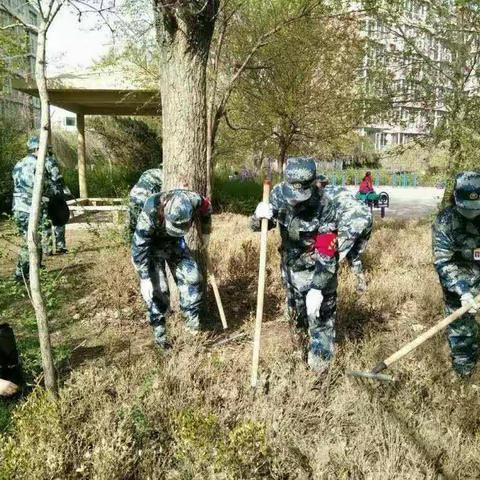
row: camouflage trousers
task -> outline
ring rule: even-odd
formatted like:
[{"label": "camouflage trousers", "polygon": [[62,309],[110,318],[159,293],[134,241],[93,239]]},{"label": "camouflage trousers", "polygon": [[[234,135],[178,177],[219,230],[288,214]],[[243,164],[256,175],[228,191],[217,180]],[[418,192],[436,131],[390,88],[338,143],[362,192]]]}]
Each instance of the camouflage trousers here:
[{"label": "camouflage trousers", "polygon": [[[466,375],[470,374],[476,364],[479,353],[479,327],[474,315],[470,314],[466,314],[448,326],[447,336],[451,354],[453,368],[459,375]],[[460,296],[445,289],[443,290],[445,305],[445,314],[449,315],[461,307]],[[477,291],[471,292],[475,295],[478,294],[478,288]]]},{"label": "camouflage trousers", "polygon": [[202,276],[198,265],[187,247],[173,247],[166,249],[154,249],[150,259],[149,277],[153,285],[153,297],[151,302],[147,302],[148,314],[148,319],[154,330],[154,336],[157,344],[162,345],[166,344],[166,319],[170,312],[170,296],[166,272],[167,263],[178,287],[180,307],[185,318],[187,328],[197,331],[200,327],[200,313],[203,297],[203,287]]},{"label": "camouflage trousers", "polygon": [[326,360],[331,360],[334,354],[335,331],[335,327],[337,300],[337,278],[336,274],[322,292],[324,299],[321,306],[319,316],[315,318],[308,317],[306,310],[306,295],[310,288],[314,273],[314,266],[307,267],[303,270],[293,270],[282,260],[281,269],[283,282],[286,289],[287,297],[287,308],[290,320],[294,322],[297,328],[308,330],[310,341],[309,348],[312,353],[321,357]]},{"label": "camouflage trousers", "polygon": [[53,239],[55,239],[56,250],[65,250],[66,248],[65,232],[66,228],[65,226],[53,226],[49,220],[45,227],[42,231],[42,247],[43,253],[47,255],[51,255],[53,251]]},{"label": "camouflage trousers", "polygon": [[[28,279],[29,275],[29,256],[27,242],[27,236],[29,219],[30,215],[28,212],[18,211],[14,211],[14,218],[19,232],[23,239],[20,249],[16,267],[15,276],[18,280]],[[46,211],[42,211],[39,228],[39,232],[40,239],[48,221]],[[41,240],[37,243],[40,265],[42,260],[42,251]]]}]

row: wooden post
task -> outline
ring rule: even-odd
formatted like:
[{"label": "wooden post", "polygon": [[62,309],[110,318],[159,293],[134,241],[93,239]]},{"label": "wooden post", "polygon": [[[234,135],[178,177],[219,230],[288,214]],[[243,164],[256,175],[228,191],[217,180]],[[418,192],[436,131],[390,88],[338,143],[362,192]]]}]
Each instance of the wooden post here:
[{"label": "wooden post", "polygon": [[86,157],[85,134],[85,119],[84,114],[78,113],[77,116],[78,145],[78,170],[79,184],[80,198],[88,198],[87,182],[86,175]]}]

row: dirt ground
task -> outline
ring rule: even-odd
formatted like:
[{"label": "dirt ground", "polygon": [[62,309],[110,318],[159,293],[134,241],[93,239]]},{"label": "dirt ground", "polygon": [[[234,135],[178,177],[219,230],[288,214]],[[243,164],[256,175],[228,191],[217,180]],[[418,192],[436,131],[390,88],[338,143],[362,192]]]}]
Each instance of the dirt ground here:
[{"label": "dirt ground", "polygon": [[[284,318],[284,298],[279,273],[278,236],[270,234],[266,300],[261,353],[261,387],[253,393],[249,385],[252,334],[255,309],[259,236],[249,231],[247,217],[226,214],[215,216],[210,252],[230,328],[223,334],[210,291],[205,333],[195,339],[187,335],[178,312],[168,321],[173,350],[165,356],[155,350],[126,247],[118,233],[108,229],[95,231],[69,230],[67,238],[70,254],[46,259],[46,268],[57,275],[56,293],[64,299],[51,316],[54,344],[68,343],[71,354],[62,369],[61,401],[54,408],[37,389],[15,411],[11,429],[0,445],[0,478],[191,479],[480,479],[480,392],[474,385],[461,383],[451,373],[445,337],[440,334],[390,370],[398,382],[389,384],[354,379],[344,374],[348,369],[368,369],[442,318],[441,292],[431,262],[429,221],[377,220],[365,260],[369,290],[362,296],[355,294],[353,277],[346,267],[341,268],[337,324],[337,355],[327,376],[319,378],[305,368],[305,338],[296,334]],[[5,280],[12,273],[15,249],[2,238],[3,257],[0,276]]]}]

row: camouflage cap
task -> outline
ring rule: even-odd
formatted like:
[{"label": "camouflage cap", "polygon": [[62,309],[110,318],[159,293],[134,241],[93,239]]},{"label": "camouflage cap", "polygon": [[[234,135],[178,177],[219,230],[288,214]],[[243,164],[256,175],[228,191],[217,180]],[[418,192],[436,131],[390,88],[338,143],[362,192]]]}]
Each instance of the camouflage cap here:
[{"label": "camouflage cap", "polygon": [[312,194],[312,185],[316,178],[316,165],[314,160],[310,158],[303,158],[288,158],[284,174],[284,180],[282,187],[282,191],[285,198],[290,204],[295,204],[303,202],[309,199]]},{"label": "camouflage cap", "polygon": [[184,192],[176,192],[167,202],[165,209],[165,222],[167,233],[172,236],[177,237],[183,237],[188,231],[191,225],[193,214],[193,207],[189,198]]},{"label": "camouflage cap", "polygon": [[470,210],[475,210],[480,209],[480,172],[468,171],[461,172],[456,176],[454,192],[455,202],[458,207]]},{"label": "camouflage cap", "polygon": [[27,142],[27,147],[29,151],[33,151],[38,149],[40,144],[40,141],[38,136],[34,136],[30,138],[29,138]]}]

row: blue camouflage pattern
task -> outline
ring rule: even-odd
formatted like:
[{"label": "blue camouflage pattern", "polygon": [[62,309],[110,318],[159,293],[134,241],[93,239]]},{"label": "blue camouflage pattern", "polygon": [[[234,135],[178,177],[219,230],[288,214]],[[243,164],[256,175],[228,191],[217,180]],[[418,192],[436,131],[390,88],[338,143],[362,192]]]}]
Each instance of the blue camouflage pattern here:
[{"label": "blue camouflage pattern", "polygon": [[[29,255],[27,241],[27,236],[30,213],[22,211],[13,211],[13,217],[19,233],[22,238],[15,271],[15,279],[19,281],[26,281],[29,277]],[[41,240],[44,231],[48,228],[49,222],[46,209],[41,210],[39,225],[37,234]],[[40,239],[37,243],[38,257],[41,265],[42,260],[42,243]]]},{"label": "blue camouflage pattern", "polygon": [[471,210],[480,209],[480,172],[466,171],[467,172],[462,172],[457,175],[455,181],[454,192],[455,204],[459,207]]},{"label": "blue camouflage pattern", "polygon": [[[42,231],[42,250],[44,254],[51,255],[53,251],[53,239],[55,238],[56,251],[66,251],[65,226],[53,226],[49,219]],[[45,166],[46,174],[50,177],[53,192],[55,195],[64,197],[66,188],[64,180],[60,170],[59,161],[53,153],[48,152],[45,161]]]},{"label": "blue camouflage pattern", "polygon": [[[29,154],[15,165],[12,172],[13,186],[13,197],[12,208],[13,216],[19,232],[23,239],[20,249],[16,268],[15,277],[19,280],[24,280],[28,279],[29,271],[29,265],[27,241],[28,221],[30,214],[32,199],[37,157],[32,154]],[[48,226],[48,219],[47,212],[48,198],[56,193],[56,188],[50,173],[46,168],[42,197],[42,201],[38,234],[41,239]],[[42,241],[38,241],[38,245],[40,262],[41,264]]]},{"label": "blue camouflage pattern", "polygon": [[348,262],[353,272],[357,275],[363,273],[363,269],[362,256],[365,251],[372,232],[373,224],[373,218],[372,213],[366,204],[356,199],[354,195],[344,188],[328,185],[323,188],[323,195],[332,202],[337,214],[338,220],[338,252],[340,256],[345,255]]},{"label": "blue camouflage pattern", "polygon": [[308,200],[312,194],[312,187],[316,177],[316,164],[314,160],[309,158],[296,157],[288,158],[284,173],[284,181],[282,184],[282,189],[283,197],[287,202],[293,206],[298,203],[304,202]]},{"label": "blue camouflage pattern", "polygon": [[139,215],[146,201],[151,195],[161,192],[163,184],[163,170],[160,168],[153,168],[145,171],[140,177],[138,181],[130,191],[129,200],[129,229],[131,236],[134,233]]},{"label": "blue camouflage pattern", "polygon": [[[480,252],[480,217],[470,220],[461,215],[453,205],[441,211],[437,216],[432,228],[432,240],[434,263],[443,291],[446,316],[461,307],[460,297],[464,294],[471,292],[475,297],[480,291],[480,260],[475,260],[475,252]],[[447,333],[454,370],[461,375],[469,375],[476,364],[479,353],[478,336],[478,326],[475,320],[475,316],[468,313],[449,325]]]},{"label": "blue camouflage pattern", "polygon": [[38,136],[34,136],[30,138],[29,138],[27,142],[27,147],[28,151],[34,151],[39,149],[40,144],[40,140]]},{"label": "blue camouflage pattern", "polygon": [[[273,218],[269,222],[269,229],[279,226],[281,239],[281,270],[283,282],[287,293],[287,309],[290,314],[290,318],[299,328],[308,329],[310,337],[310,351],[328,361],[334,356],[336,305],[337,269],[337,256],[330,257],[319,253],[314,249],[314,238],[319,233],[335,232],[337,228],[337,216],[334,206],[321,192],[316,186],[312,186],[312,193],[309,199],[293,207],[284,196],[284,182],[271,189],[270,201],[273,211]],[[308,318],[305,303],[306,295],[311,288],[321,289],[324,297],[319,316],[315,318]],[[254,231],[260,231],[261,221],[254,214],[251,219],[251,226]]]},{"label": "blue camouflage pattern", "polygon": [[147,303],[148,319],[154,330],[155,341],[161,346],[166,345],[166,322],[170,309],[170,299],[166,274],[165,265],[168,264],[178,288],[180,300],[180,306],[186,320],[186,326],[192,330],[198,330],[200,326],[200,311],[203,299],[203,281],[199,266],[193,257],[183,237],[172,236],[168,234],[166,227],[165,212],[176,197],[188,198],[191,206],[192,217],[199,218],[203,234],[211,233],[211,207],[204,197],[192,191],[178,189],[153,195],[148,198],[139,216],[131,247],[132,259],[140,279],[149,279],[152,283],[154,292],[152,300]]}]

